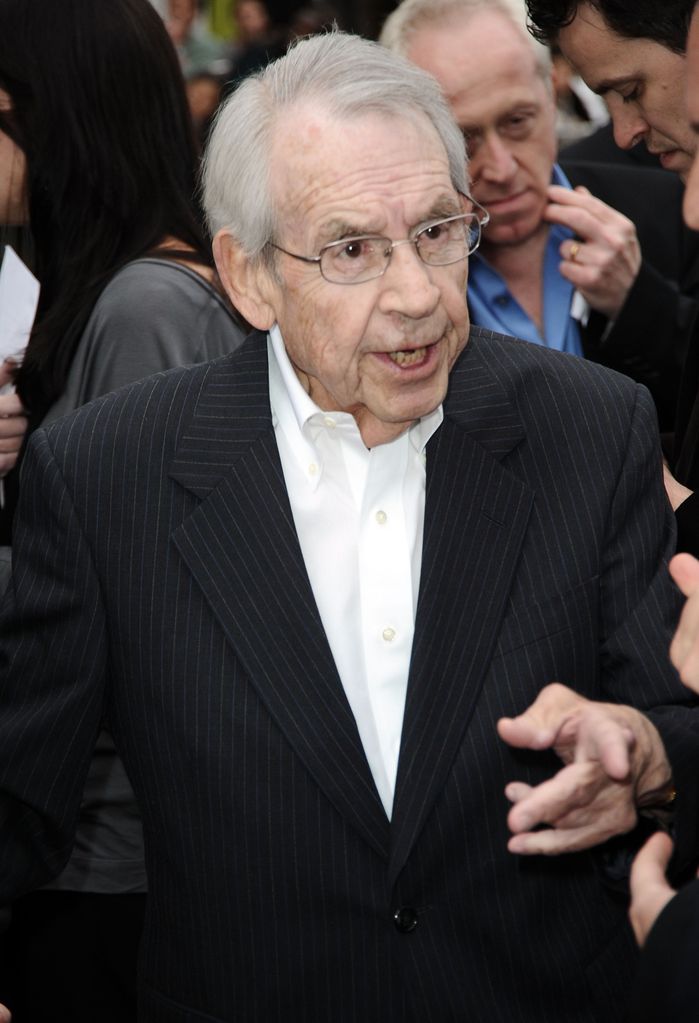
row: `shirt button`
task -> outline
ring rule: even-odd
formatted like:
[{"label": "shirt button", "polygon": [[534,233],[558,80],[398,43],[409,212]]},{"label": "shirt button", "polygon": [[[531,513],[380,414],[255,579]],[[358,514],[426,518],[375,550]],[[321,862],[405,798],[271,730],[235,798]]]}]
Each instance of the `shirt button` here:
[{"label": "shirt button", "polygon": [[316,475],[318,471],[318,467],[315,463],[311,463],[308,468],[308,471],[311,476],[315,476]]},{"label": "shirt button", "polygon": [[327,428],[335,428],[336,424],[334,419],[328,416],[324,418],[324,422]]},{"label": "shirt button", "polygon": [[393,918],[396,929],[401,933],[408,934],[416,928],[418,920],[417,912],[412,907],[400,907],[394,914]]},{"label": "shirt button", "polygon": [[385,524],[387,520],[387,514],[382,510],[378,510],[375,517],[377,524],[381,525]]},{"label": "shirt button", "polygon": [[508,303],[508,297],[505,295],[500,295],[495,298],[495,302],[499,307],[504,308]]},{"label": "shirt button", "polygon": [[395,637],[396,633],[394,629],[390,627],[388,627],[383,630],[382,636],[385,642],[391,642]]}]

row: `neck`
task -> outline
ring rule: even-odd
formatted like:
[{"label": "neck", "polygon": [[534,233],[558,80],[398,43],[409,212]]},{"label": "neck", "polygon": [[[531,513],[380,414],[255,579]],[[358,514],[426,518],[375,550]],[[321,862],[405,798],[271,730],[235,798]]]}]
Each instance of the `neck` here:
[{"label": "neck", "polygon": [[502,276],[510,292],[541,331],[543,320],[543,272],[544,258],[549,230],[548,225],[542,225],[542,229],[529,238],[515,245],[482,245],[483,255],[492,267]]}]

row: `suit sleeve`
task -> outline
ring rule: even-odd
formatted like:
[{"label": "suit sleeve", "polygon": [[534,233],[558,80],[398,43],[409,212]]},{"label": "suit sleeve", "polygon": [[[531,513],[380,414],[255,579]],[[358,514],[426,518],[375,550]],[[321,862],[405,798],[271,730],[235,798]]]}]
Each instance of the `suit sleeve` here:
[{"label": "suit sleeve", "polygon": [[[607,698],[633,706],[646,713],[660,732],[671,764],[677,796],[674,826],[676,847],[674,866],[679,871],[693,864],[699,849],[699,711],[696,696],[683,686],[669,660],[668,647],[679,616],[681,597],[668,575],[667,564],[675,549],[675,520],[664,491],[654,416],[647,390],[636,387],[637,399],[627,438],[626,455],[619,472],[608,519],[601,582],[603,637],[601,656],[602,688]],[[644,836],[641,828],[629,846],[638,845]]]},{"label": "suit sleeve", "polygon": [[678,533],[677,550],[690,553],[699,558],[699,492],[695,492],[677,508],[675,513]]},{"label": "suit sleeve", "polygon": [[662,276],[660,272],[644,259],[636,279],[617,318],[605,336],[604,331],[608,321],[595,313],[591,317],[585,338],[585,352],[587,357],[625,373],[648,388],[653,396],[663,430],[672,430],[682,371],[688,350],[699,330],[699,301],[693,296],[682,293],[676,283]]},{"label": "suit sleeve", "polygon": [[627,1018],[634,1023],[695,1023],[698,1014],[697,965],[699,961],[699,881],[694,881],[670,901],[658,918],[649,935],[642,952],[630,1008]]},{"label": "suit sleeve", "polygon": [[48,881],[60,871],[69,856],[81,796],[102,713],[106,656],[106,642],[102,597],[90,554],[69,493],[44,431],[37,431],[28,446],[24,468],[13,555],[14,571],[0,612],[0,904]]}]

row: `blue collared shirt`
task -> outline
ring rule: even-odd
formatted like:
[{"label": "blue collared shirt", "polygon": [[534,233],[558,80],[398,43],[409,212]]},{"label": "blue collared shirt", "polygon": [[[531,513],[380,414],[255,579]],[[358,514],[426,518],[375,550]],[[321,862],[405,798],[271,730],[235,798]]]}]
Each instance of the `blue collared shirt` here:
[{"label": "blue collared shirt", "polygon": [[[573,237],[573,232],[568,228],[553,223],[550,228],[544,257],[543,306],[544,336],[510,292],[503,278],[485,259],[478,250],[471,258],[468,288],[468,303],[473,323],[501,333],[512,335],[540,345],[580,356],[583,354],[578,320],[570,314],[575,292],[574,286],[559,274],[560,257],[559,248],[564,240]],[[552,184],[572,187],[559,165],[553,165]]]}]

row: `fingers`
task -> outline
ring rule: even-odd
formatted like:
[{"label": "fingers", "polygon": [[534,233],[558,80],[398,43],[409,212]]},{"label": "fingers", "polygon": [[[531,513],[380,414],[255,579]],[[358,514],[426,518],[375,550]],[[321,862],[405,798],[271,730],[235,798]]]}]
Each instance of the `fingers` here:
[{"label": "fingers", "polygon": [[699,560],[687,553],[681,553],[674,556],[669,564],[670,573],[673,579],[684,595],[688,597],[699,591]]},{"label": "fingers", "polygon": [[672,852],[673,846],[669,836],[662,832],[658,832],[649,839],[637,855],[633,863],[630,876],[630,884],[632,900],[629,915],[634,932],[639,945],[643,945],[659,914],[675,893],[667,882],[665,874]]},{"label": "fingers", "polygon": [[[27,428],[28,422],[20,398],[13,390],[5,394],[0,394],[0,478],[6,475],[15,465],[20,451]],[[0,368],[0,372],[8,364],[4,363]]]},{"label": "fingers", "polygon": [[527,710],[517,717],[500,719],[497,724],[498,735],[512,747],[540,750],[550,748],[568,717],[586,701],[573,691],[558,683],[552,683],[542,689],[536,699]]},{"label": "fingers", "polygon": [[[505,790],[506,797],[514,803],[508,815],[508,824],[512,832],[516,834],[528,831],[541,825],[578,825],[590,823],[593,812],[598,813],[606,809],[609,804],[630,804],[632,796],[629,784],[611,781],[598,763],[587,762],[566,765],[551,778],[534,787],[518,782],[509,783]],[[625,823],[632,827],[635,820],[635,809],[630,815],[624,814]]]},{"label": "fingers", "polygon": [[545,216],[547,220],[567,226],[586,240],[605,241],[609,236],[609,228],[613,229],[615,235],[620,234],[629,239],[636,234],[632,220],[593,196],[586,190],[572,190],[552,185],[548,191],[550,202],[546,210]]},{"label": "fingers", "polygon": [[594,309],[612,318],[618,315],[638,274],[641,264],[641,251],[634,225],[627,217],[597,199],[584,189],[572,190],[552,185],[547,192],[551,201],[544,214],[546,220],[565,226],[578,237],[573,240],[566,240],[561,244],[560,251],[563,261],[559,269],[562,276],[573,284],[579,290]]},{"label": "fingers", "polygon": [[636,736],[626,717],[626,709],[591,702],[561,684],[555,683],[543,688],[536,699],[524,713],[515,718],[502,718],[497,722],[499,737],[513,747],[537,750],[553,748],[564,762],[593,760],[600,762],[610,778],[621,781],[627,777],[631,768],[630,754],[635,745]]},{"label": "fingers", "polygon": [[638,895],[642,889],[651,884],[660,884],[665,883],[665,875],[673,850],[673,844],[668,834],[660,831],[651,836],[636,856],[633,863],[630,876],[630,884],[632,896]]},{"label": "fingers", "polygon": [[551,747],[566,765],[553,777],[533,787],[521,781],[510,782],[504,792],[513,805],[508,813],[508,825],[513,833],[507,847],[515,853],[556,855],[590,847],[633,828],[637,819],[636,802],[668,785],[671,771],[659,733],[648,719],[631,707],[589,701],[561,684],[546,686],[529,708],[517,717],[498,721],[499,736],[512,746],[537,750]]},{"label": "fingers", "polygon": [[[508,815],[508,824],[514,835],[507,844],[511,852],[528,855],[537,854],[553,855],[580,850],[604,841],[612,835],[631,829],[635,825],[636,817],[631,786],[610,781],[598,763],[570,764],[550,779],[535,787],[519,782],[509,783],[504,793],[514,804]],[[543,825],[550,825],[547,830],[533,830]]]},{"label": "fingers", "polygon": [[[13,383],[17,368],[17,364],[11,360],[5,360],[0,365],[0,388]],[[0,1016],[0,1023],[2,1023],[2,1019]]]},{"label": "fingers", "polygon": [[12,391],[5,394],[0,395],[0,421],[6,419],[18,416],[23,416],[25,412],[21,401],[16,392]]},{"label": "fingers", "polygon": [[670,659],[677,670],[683,683],[695,691],[699,693],[699,562],[688,554],[675,555],[670,564],[670,573],[681,590],[688,598],[682,610],[678,626],[670,646]]},{"label": "fingers", "polygon": [[615,716],[616,711],[611,712],[605,707],[590,705],[580,717],[575,745],[575,761],[579,763],[587,761],[598,761],[609,778],[620,782],[628,779],[631,769],[631,753],[636,744],[636,737],[633,731],[626,723]]}]

